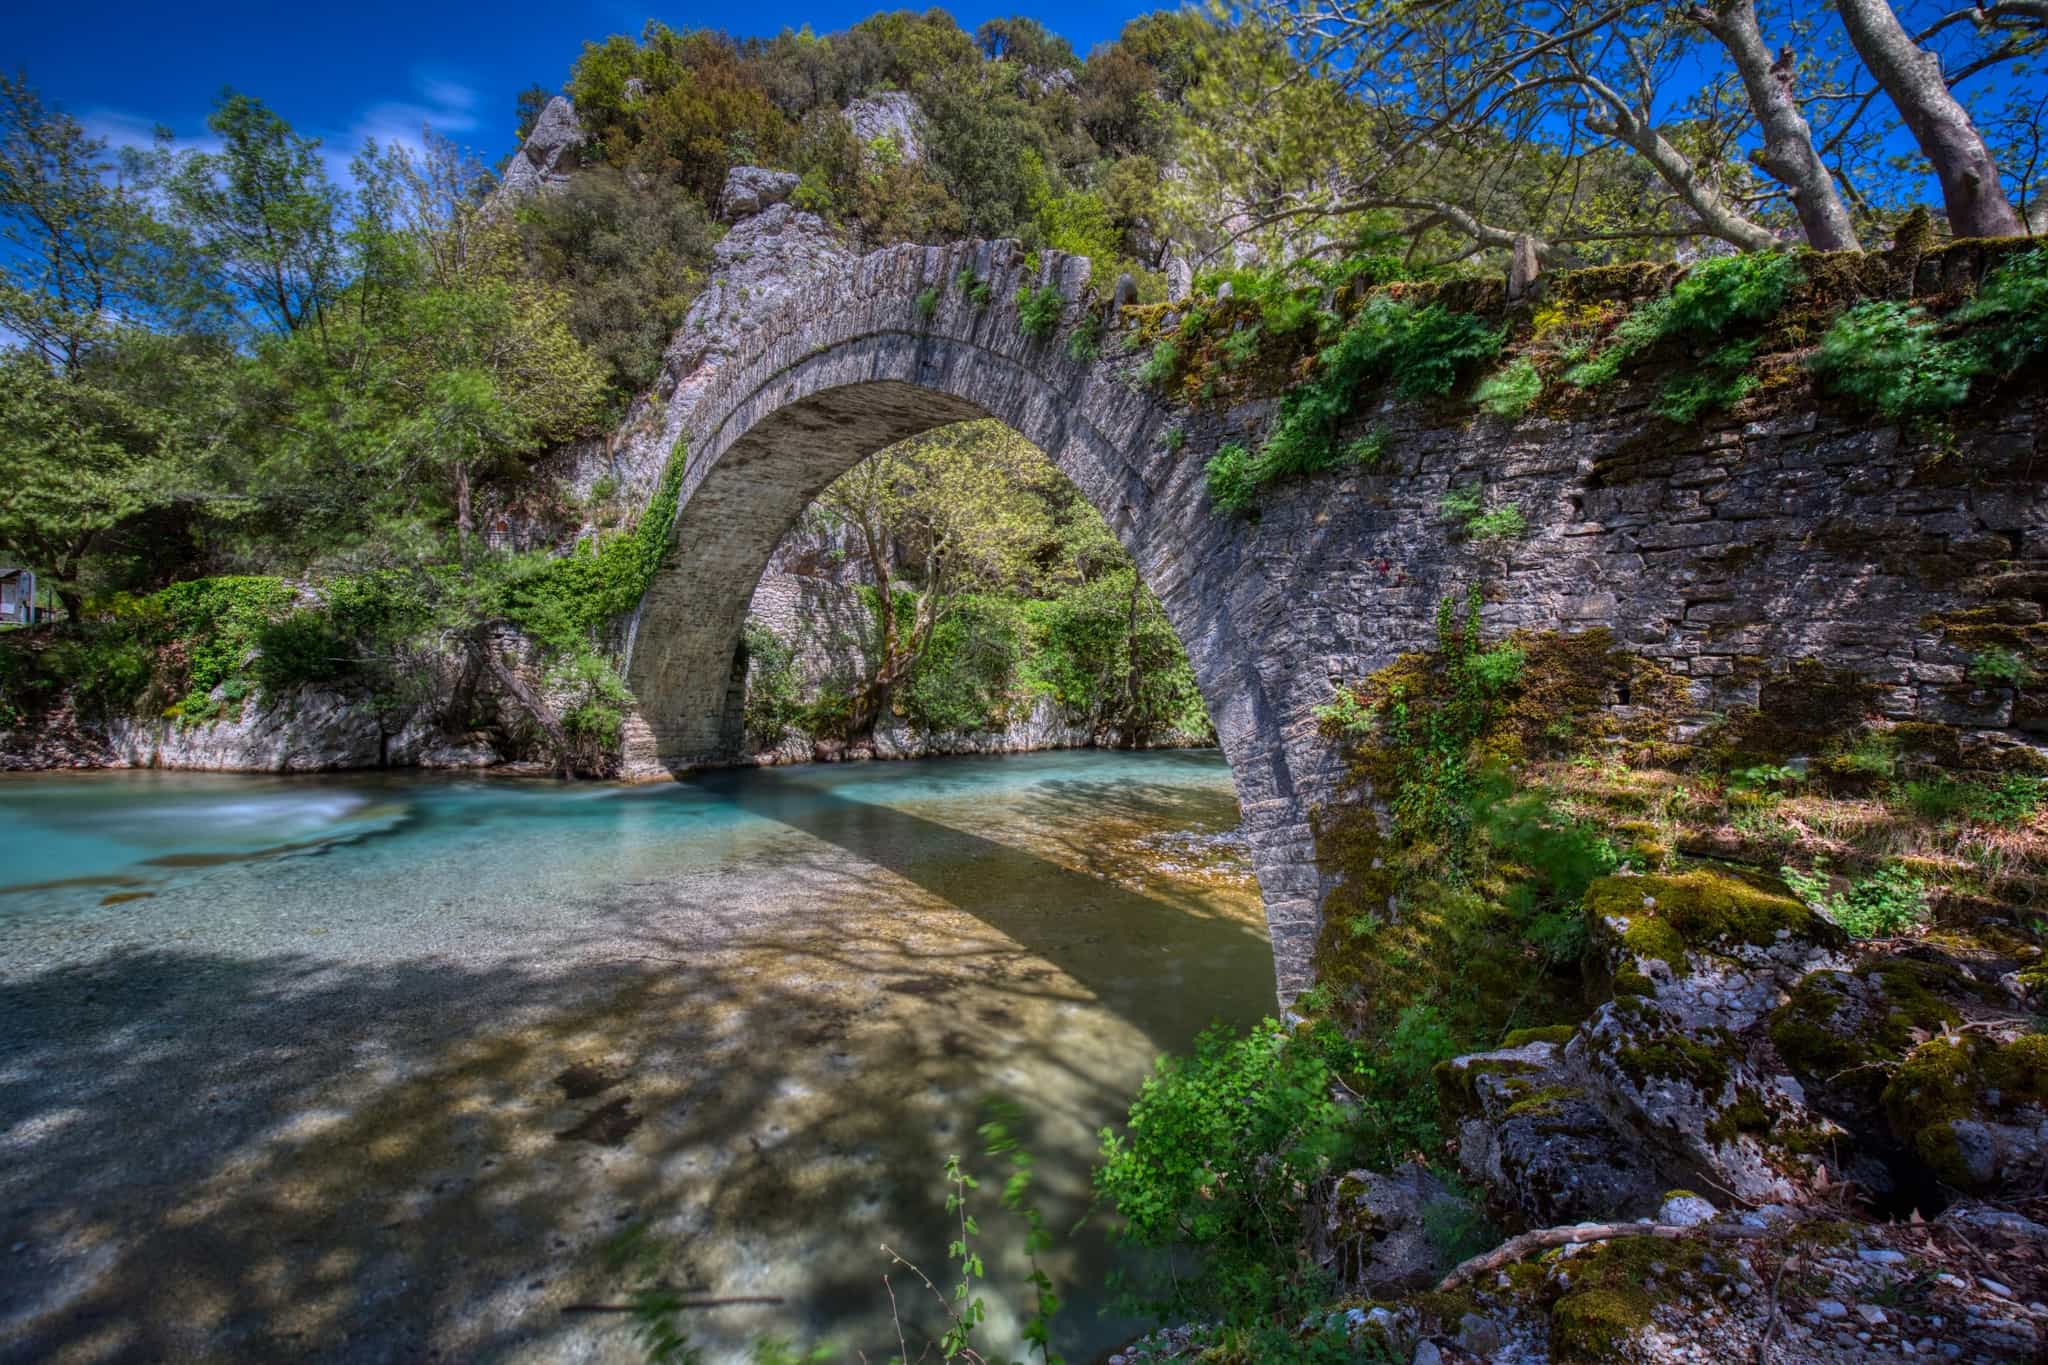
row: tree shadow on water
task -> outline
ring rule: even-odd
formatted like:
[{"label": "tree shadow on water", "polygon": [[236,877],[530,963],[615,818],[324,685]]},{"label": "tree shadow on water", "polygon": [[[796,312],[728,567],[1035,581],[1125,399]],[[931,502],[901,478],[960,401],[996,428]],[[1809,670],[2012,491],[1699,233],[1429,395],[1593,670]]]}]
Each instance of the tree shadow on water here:
[{"label": "tree shadow on water", "polygon": [[[846,855],[793,871],[781,914],[736,914],[699,886],[651,887],[553,938],[466,963],[433,953],[374,967],[297,953],[253,957],[202,949],[111,950],[89,962],[0,982],[0,1358],[20,1361],[634,1359],[624,1315],[563,1310],[619,1303],[634,1284],[654,1280],[688,1292],[783,1295],[784,1305],[692,1315],[705,1341],[729,1347],[767,1333],[864,1347],[873,1359],[893,1347],[880,1243],[915,1257],[942,1287],[949,1223],[938,1173],[948,1153],[976,1154],[977,1096],[1006,1090],[1027,1103],[1030,1140],[1073,1153],[1120,1110],[1151,1053],[1180,1045],[1210,1017],[1270,1007],[1269,958],[1256,927],[1189,896],[1145,896],[991,837],[869,802],[827,797],[754,809]],[[1057,1266],[1078,1302],[1072,1356],[1099,1340],[1100,1260],[1078,1245]],[[1041,1165],[1048,1223],[1063,1228],[1087,1207],[1085,1160]],[[922,1286],[895,1275],[912,1341],[942,1325]],[[1016,1256],[991,1253],[990,1274],[1018,1283]],[[990,1182],[982,1222],[997,1225]]]}]

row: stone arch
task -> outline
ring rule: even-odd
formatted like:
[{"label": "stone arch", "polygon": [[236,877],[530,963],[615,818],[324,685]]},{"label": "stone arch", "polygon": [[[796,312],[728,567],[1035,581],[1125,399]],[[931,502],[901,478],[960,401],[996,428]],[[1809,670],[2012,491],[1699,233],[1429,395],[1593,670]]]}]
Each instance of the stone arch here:
[{"label": "stone arch", "polygon": [[[832,479],[889,445],[941,425],[985,417],[1003,421],[1044,451],[1109,522],[1185,646],[1234,778],[1267,914],[1282,999],[1308,984],[1320,893],[1297,755],[1291,755],[1282,711],[1269,697],[1258,644],[1279,613],[1223,520],[1209,514],[1200,461],[1167,449],[1175,415],[1129,381],[1128,367],[1066,344],[1092,308],[1086,260],[1050,253],[1031,260],[1012,242],[888,248],[860,260],[849,274],[815,283],[768,319],[695,397],[683,426],[686,459],[672,544],[628,631],[626,673],[640,708],[629,761],[670,770],[728,761],[737,755],[745,684],[740,642],[749,598],[776,543]],[[1059,288],[1067,306],[1057,333],[1037,340],[1022,334],[1014,301],[1019,289]]]}]

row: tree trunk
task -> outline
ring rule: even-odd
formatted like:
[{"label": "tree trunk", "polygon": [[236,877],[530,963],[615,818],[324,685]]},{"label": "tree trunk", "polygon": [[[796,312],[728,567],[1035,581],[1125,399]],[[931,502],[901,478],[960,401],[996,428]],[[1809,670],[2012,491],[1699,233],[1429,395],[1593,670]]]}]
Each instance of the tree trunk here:
[{"label": "tree trunk", "polygon": [[458,463],[455,468],[455,483],[459,552],[463,563],[469,562],[473,525],[472,498],[470,475],[467,465]]},{"label": "tree trunk", "polygon": [[75,626],[83,621],[84,617],[82,594],[75,589],[61,586],[53,586],[52,591],[65,611],[69,624]]},{"label": "tree trunk", "polygon": [[2023,235],[2024,227],[2005,194],[1992,154],[1962,105],[1950,93],[1937,55],[1916,45],[1886,0],[1834,0],[1853,47],[1890,98],[1937,174],[1951,231],[1956,237],[1990,237]]},{"label": "tree trunk", "polygon": [[1788,189],[1810,246],[1823,251],[1860,250],[1860,242],[1831,175],[1815,149],[1810,128],[1794,92],[1795,69],[1789,47],[1773,62],[1761,34],[1753,0],[1720,0],[1693,10],[1693,17],[1728,50],[1742,79],[1749,102],[1764,137],[1756,158],[1759,166]]}]

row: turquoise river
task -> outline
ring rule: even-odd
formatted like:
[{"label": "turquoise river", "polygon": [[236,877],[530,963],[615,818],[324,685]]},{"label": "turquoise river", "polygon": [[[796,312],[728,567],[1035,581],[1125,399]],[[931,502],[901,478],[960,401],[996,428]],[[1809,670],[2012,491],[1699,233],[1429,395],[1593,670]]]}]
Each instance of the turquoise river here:
[{"label": "turquoise river", "polygon": [[1272,965],[1226,768],[1215,753],[1077,753],[733,772],[643,788],[362,775],[302,779],[126,772],[0,780],[0,1361],[630,1361],[640,1358],[625,1304],[648,1287],[732,1302],[683,1315],[707,1362],[745,1360],[748,1343],[770,1335],[887,1360],[902,1326],[912,1357],[943,1321],[930,1291],[892,1253],[950,1289],[942,1167],[951,1153],[990,1178],[976,1195],[988,1272],[989,1345],[1012,1354],[1026,1291],[1020,1227],[994,1207],[1000,1177],[977,1132],[992,1097],[1013,1100],[1055,1246],[1045,1262],[1065,1299],[1055,1345],[1083,1365],[1145,1326],[1113,1314],[1104,1219],[1088,1216],[1090,1159],[1158,1053],[1182,1049],[1213,1019],[1243,1024],[1272,1009]]}]

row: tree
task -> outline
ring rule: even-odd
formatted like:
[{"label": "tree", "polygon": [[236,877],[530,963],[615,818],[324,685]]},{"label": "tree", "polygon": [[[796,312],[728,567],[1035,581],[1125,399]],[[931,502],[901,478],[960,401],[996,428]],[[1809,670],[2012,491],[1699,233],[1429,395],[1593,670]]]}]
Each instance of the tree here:
[{"label": "tree", "polygon": [[46,107],[24,78],[0,76],[0,242],[0,323],[59,375],[71,373],[120,325],[137,323],[153,312],[161,297],[153,282],[151,227],[142,199],[117,179],[103,139],[89,138],[73,118]]},{"label": "tree", "polygon": [[329,182],[316,139],[303,138],[259,100],[228,90],[206,122],[223,144],[220,152],[174,151],[166,140],[152,162],[172,222],[187,234],[200,260],[226,293],[281,335],[321,322],[326,306],[343,284],[345,266],[338,224],[346,204],[344,193]]},{"label": "tree", "polygon": [[[1836,9],[1856,51],[1895,106],[1938,177],[1951,230],[1958,236],[2022,236],[2027,230],[2005,194],[1994,157],[1961,102],[1953,95],[1939,57],[1909,35],[1887,0],[1836,0]],[[2022,3],[1984,7],[1987,16],[2001,9],[2038,25],[2048,14],[2041,5]]]},{"label": "tree", "polygon": [[1032,556],[1050,537],[1051,525],[1043,503],[1024,482],[1044,461],[1043,455],[1000,422],[980,421],[945,427],[882,451],[837,480],[818,501],[826,514],[852,526],[859,535],[876,595],[876,637],[868,674],[855,697],[847,733],[858,736],[871,730],[895,686],[904,680],[924,655],[935,629],[956,610],[963,594],[979,589],[1014,589],[1034,578]]}]

